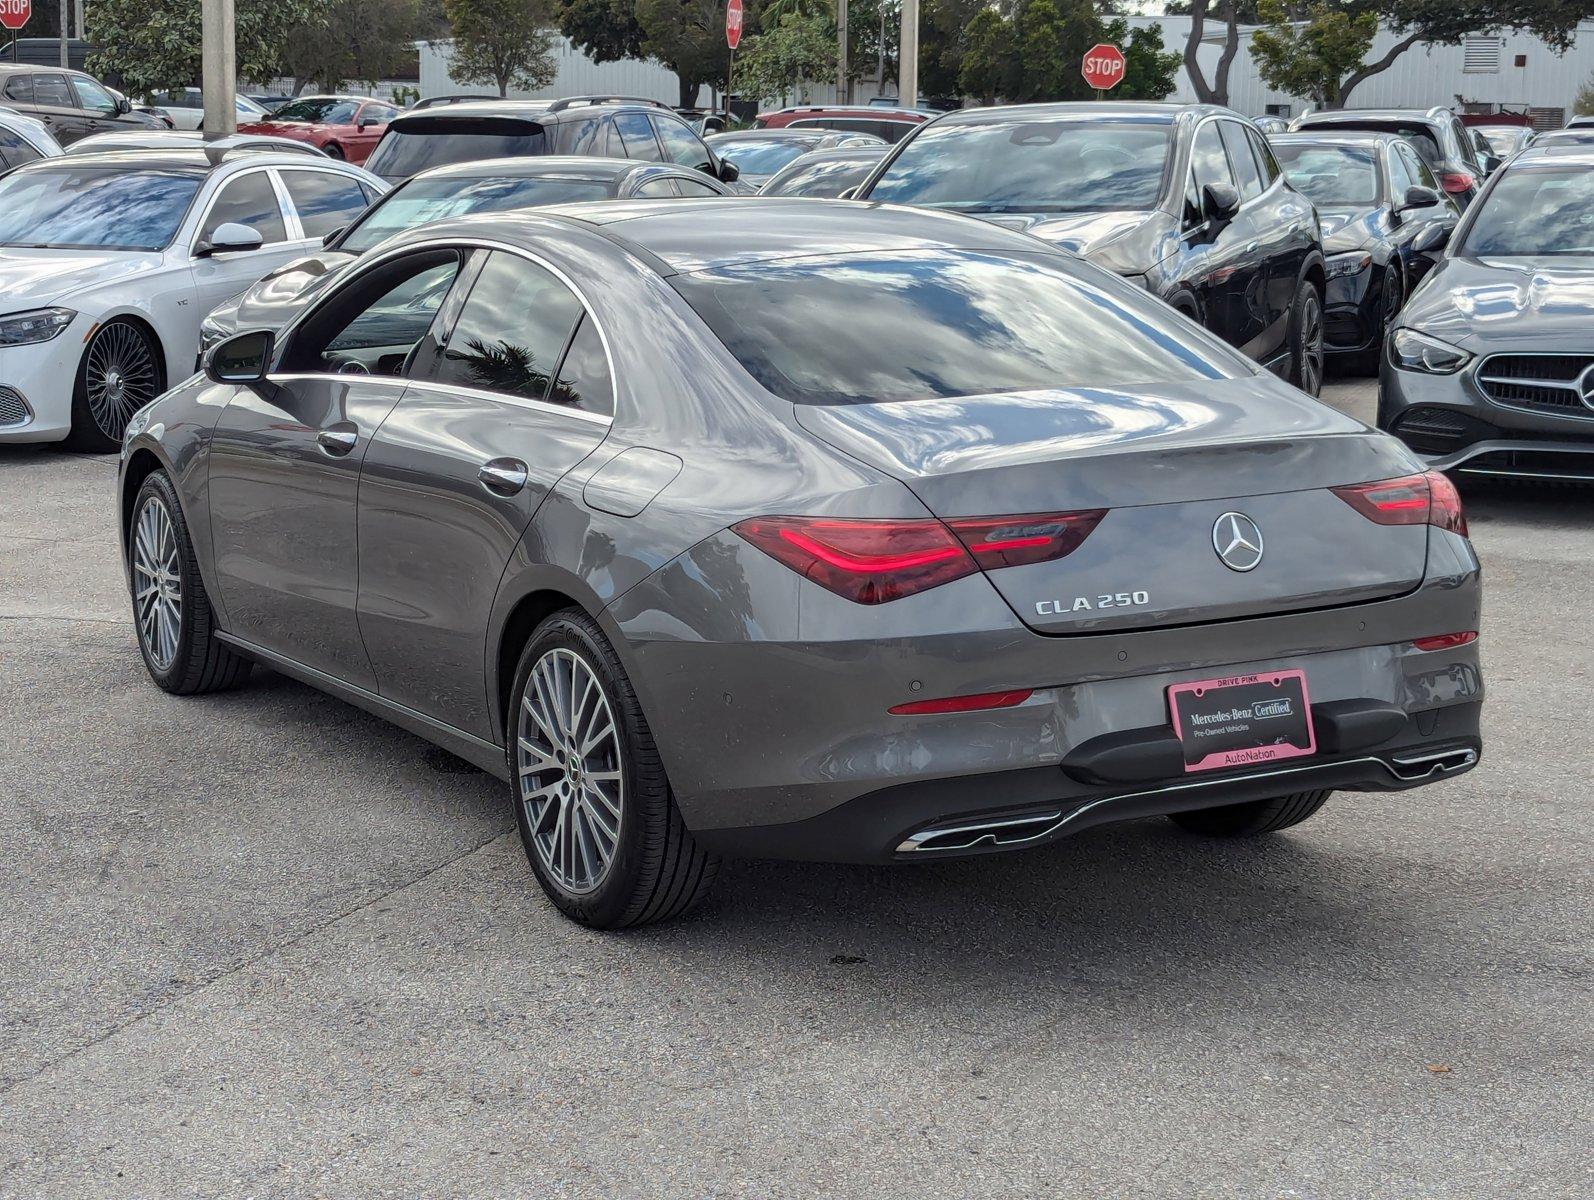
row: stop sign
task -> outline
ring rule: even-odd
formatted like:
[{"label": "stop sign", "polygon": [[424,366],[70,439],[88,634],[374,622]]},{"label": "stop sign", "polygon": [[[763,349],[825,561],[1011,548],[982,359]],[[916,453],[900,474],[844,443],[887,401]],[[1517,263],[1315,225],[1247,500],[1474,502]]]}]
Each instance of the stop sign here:
[{"label": "stop sign", "polygon": [[22,30],[31,16],[31,0],[0,0],[0,26],[13,32]]},{"label": "stop sign", "polygon": [[1081,68],[1083,77],[1090,86],[1099,90],[1109,90],[1122,81],[1125,70],[1125,60],[1121,50],[1114,44],[1098,43],[1085,54]]},{"label": "stop sign", "polygon": [[[725,29],[727,45],[732,50],[737,48],[741,37],[743,21],[743,5],[742,0],[728,0]],[[0,5],[4,4],[7,0],[0,0]]]}]

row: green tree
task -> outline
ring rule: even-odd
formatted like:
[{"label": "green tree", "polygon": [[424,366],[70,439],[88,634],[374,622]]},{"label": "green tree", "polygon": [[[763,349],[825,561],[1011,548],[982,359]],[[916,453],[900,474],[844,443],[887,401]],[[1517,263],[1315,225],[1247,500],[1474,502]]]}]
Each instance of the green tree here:
[{"label": "green tree", "polygon": [[637,19],[635,0],[560,0],[558,16],[560,31],[597,63],[645,57],[643,50],[644,33]]},{"label": "green tree", "polygon": [[1102,36],[1102,27],[1091,0],[1024,0],[1013,16],[1016,66],[1004,91],[1008,99],[1018,103],[1089,99],[1093,93],[1079,71],[1085,52]]},{"label": "green tree", "polygon": [[[976,17],[990,5],[990,0],[923,0],[921,6],[919,72],[919,90],[923,96],[954,96],[960,94],[960,78],[963,57],[967,50],[969,30]],[[893,49],[900,34],[900,4],[892,3],[890,13]],[[1003,12],[1010,16],[1010,9],[1005,0]]]},{"label": "green tree", "polygon": [[958,85],[961,92],[980,97],[984,104],[992,106],[1014,73],[1013,33],[1010,23],[997,9],[987,8],[975,15],[968,28],[966,43],[961,56]]},{"label": "green tree", "polygon": [[494,84],[504,97],[511,86],[531,92],[549,85],[557,70],[551,53],[553,13],[539,0],[444,0],[444,9],[453,31],[453,54],[449,67],[449,78],[460,84]]},{"label": "green tree", "polygon": [[[87,37],[96,47],[87,59],[87,68],[94,75],[119,77],[123,89],[134,97],[147,98],[155,93],[196,84],[201,72],[201,0],[94,0],[86,6]],[[238,77],[251,80],[268,80],[282,74],[282,29],[306,21],[310,0],[237,0],[235,44]]]},{"label": "green tree", "polygon": [[1104,25],[1103,40],[1114,43],[1122,49],[1125,57],[1125,74],[1121,83],[1110,94],[1119,99],[1161,101],[1174,92],[1182,59],[1178,52],[1165,52],[1161,28],[1155,25],[1138,26],[1131,29],[1123,18],[1117,18]]},{"label": "green tree", "polygon": [[[700,84],[722,89],[729,65],[729,51],[724,38],[725,0],[637,0],[634,14],[642,32],[641,50],[677,74],[680,87],[679,103],[684,106],[694,104]],[[744,33],[750,34],[756,25],[756,13],[748,8]]]},{"label": "green tree", "polygon": [[837,45],[834,24],[819,16],[802,16],[790,11],[771,27],[747,40],[745,53],[739,56],[734,84],[739,93],[750,98],[778,100],[799,89],[805,81],[834,78],[837,68]]},{"label": "green tree", "polygon": [[415,53],[413,42],[422,32],[419,0],[325,0],[306,15],[306,20],[283,31],[282,72],[293,78],[295,95],[312,86],[327,91],[340,91],[349,80],[371,84],[398,74],[405,65],[412,65]]}]

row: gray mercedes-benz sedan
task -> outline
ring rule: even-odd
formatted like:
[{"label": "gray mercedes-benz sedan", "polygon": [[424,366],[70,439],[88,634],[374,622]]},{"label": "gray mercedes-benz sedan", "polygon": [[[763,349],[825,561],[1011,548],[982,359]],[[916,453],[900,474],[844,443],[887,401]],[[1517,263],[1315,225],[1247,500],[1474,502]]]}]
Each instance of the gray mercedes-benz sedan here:
[{"label": "gray mercedes-benz sedan", "polygon": [[[1415,292],[1391,329],[1382,362],[1378,424],[1396,435],[1437,470],[1594,483],[1594,147],[1533,146],[1514,156],[1489,182],[1444,247],[1444,259]],[[1442,229],[1429,238],[1443,245]]]},{"label": "gray mercedes-benz sedan", "polygon": [[704,894],[724,853],[872,862],[925,860],[1036,845],[1103,822],[1163,814],[1200,835],[1258,835],[1304,821],[1335,791],[1393,792],[1467,771],[1480,756],[1479,573],[1455,491],[1400,445],[1280,382],[1126,281],[1014,231],[961,216],[835,201],[729,199],[573,205],[417,227],[368,253],[280,333],[246,330],[212,348],[199,375],[136,414],[121,459],[122,532],[139,644],[150,675],[167,691],[192,694],[237,684],[257,662],[362,706],[507,779],[531,867],[552,901],[578,922],[613,929],[679,914]]}]

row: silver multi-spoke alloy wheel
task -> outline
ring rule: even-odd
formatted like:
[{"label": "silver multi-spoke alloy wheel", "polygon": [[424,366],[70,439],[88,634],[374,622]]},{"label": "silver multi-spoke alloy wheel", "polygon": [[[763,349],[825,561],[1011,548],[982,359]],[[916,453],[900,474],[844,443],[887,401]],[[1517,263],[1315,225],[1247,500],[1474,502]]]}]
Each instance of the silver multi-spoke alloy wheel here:
[{"label": "silver multi-spoke alloy wheel", "polygon": [[575,896],[590,893],[602,883],[611,868],[621,835],[625,794],[620,761],[621,747],[616,722],[602,684],[583,657],[561,646],[545,652],[530,671],[518,720],[517,753],[519,792],[532,842],[542,868],[564,889]]},{"label": "silver multi-spoke alloy wheel", "polygon": [[158,396],[158,368],[148,339],[137,329],[126,322],[112,321],[96,332],[87,351],[84,373],[84,384],[90,413],[100,431],[108,438],[119,441],[132,415]]},{"label": "silver multi-spoke alloy wheel", "polygon": [[134,600],[139,636],[144,649],[157,671],[168,672],[176,659],[181,632],[182,588],[178,544],[170,513],[160,497],[148,497],[136,517],[132,560]]}]

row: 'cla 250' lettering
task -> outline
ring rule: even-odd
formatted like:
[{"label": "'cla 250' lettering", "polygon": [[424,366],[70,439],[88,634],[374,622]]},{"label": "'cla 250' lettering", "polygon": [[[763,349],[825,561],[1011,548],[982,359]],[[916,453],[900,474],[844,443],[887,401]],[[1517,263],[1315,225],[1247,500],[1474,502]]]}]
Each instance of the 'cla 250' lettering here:
[{"label": "'cla 250' lettering", "polygon": [[1149,592],[1142,590],[1137,591],[1102,594],[1094,598],[1083,596],[1074,598],[1071,602],[1066,600],[1048,600],[1036,602],[1036,613],[1040,616],[1063,615],[1080,611],[1092,611],[1113,608],[1149,605]]}]

